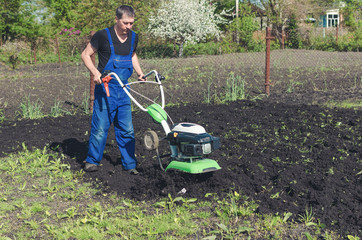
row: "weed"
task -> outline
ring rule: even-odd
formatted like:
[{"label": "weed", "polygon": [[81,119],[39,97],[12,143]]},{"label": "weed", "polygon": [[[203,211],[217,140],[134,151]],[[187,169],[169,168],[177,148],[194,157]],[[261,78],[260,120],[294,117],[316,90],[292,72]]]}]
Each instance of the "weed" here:
[{"label": "weed", "polygon": [[81,104],[81,108],[84,113],[86,114],[90,114],[90,99],[89,94],[86,93],[88,92],[84,92],[83,95],[83,99]]},{"label": "weed", "polygon": [[175,207],[177,203],[178,202],[185,203],[189,203],[197,201],[198,200],[194,198],[190,199],[185,199],[182,197],[180,197],[172,198],[171,194],[168,194],[168,198],[167,198],[162,201],[155,203],[155,206],[160,206],[158,207],[166,208],[172,211]]},{"label": "weed", "polygon": [[62,101],[55,100],[54,104],[51,108],[50,116],[53,117],[57,117],[61,116],[65,113],[66,113],[70,114],[62,109],[63,105],[61,102]]},{"label": "weed", "polygon": [[0,123],[4,122],[5,118],[4,112],[3,109],[0,109]]},{"label": "weed", "polygon": [[303,215],[300,214],[299,217],[299,221],[303,222],[307,227],[312,226],[316,226],[318,225],[314,222],[314,215],[312,210],[312,206],[309,211],[307,206],[306,208],[305,210],[305,214]]},{"label": "weed", "polygon": [[231,73],[227,79],[226,82],[225,94],[223,98],[221,98],[224,102],[240,100],[246,99],[247,96],[246,91],[246,83],[245,79],[241,79],[241,76],[235,76],[234,73]]},{"label": "weed", "polygon": [[359,240],[361,239],[357,236],[347,235],[347,238],[350,240]]},{"label": "weed", "polygon": [[294,80],[292,79],[290,79],[288,85],[287,84],[287,88],[286,92],[289,93],[293,93],[295,90],[297,86],[302,85],[302,83]]},{"label": "weed", "polygon": [[34,102],[30,100],[30,95],[27,97],[26,97],[20,105],[20,109],[21,113],[20,113],[22,118],[37,119],[44,117],[44,115],[42,112],[43,105],[39,99]]},{"label": "weed", "polygon": [[[70,167],[62,162],[62,156],[48,153],[45,148],[29,151],[23,143],[23,151],[1,159],[0,164],[0,215],[6,217],[0,224],[0,238],[11,233],[14,238],[25,239],[31,238],[36,239],[117,239],[121,236],[125,239],[188,239],[194,237],[206,239],[256,239],[270,236],[270,231],[276,238],[283,239],[289,237],[296,239],[295,228],[303,229],[303,226],[296,226],[292,221],[288,221],[292,213],[286,213],[282,215],[262,215],[257,212],[258,205],[247,197],[235,191],[229,193],[227,198],[220,200],[217,194],[211,193],[204,196],[211,198],[206,202],[199,202],[195,199],[187,199],[183,197],[174,197],[170,195],[165,199],[153,205],[161,208],[154,208],[151,202],[138,202],[123,198],[115,194],[108,195],[103,194],[101,201],[94,201],[99,198],[96,191],[88,183],[82,182],[83,171],[74,172],[70,171]],[[300,217],[305,222],[313,222],[313,215],[311,211]],[[335,237],[335,233],[329,233],[331,240]],[[311,238],[317,236],[310,233]],[[315,223],[317,230],[319,225]],[[308,232],[307,228],[302,232]]]}]

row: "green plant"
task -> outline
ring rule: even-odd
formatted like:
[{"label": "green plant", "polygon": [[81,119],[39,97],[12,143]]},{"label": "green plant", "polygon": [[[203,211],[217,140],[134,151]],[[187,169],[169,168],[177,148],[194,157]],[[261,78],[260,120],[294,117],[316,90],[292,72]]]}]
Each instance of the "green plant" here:
[{"label": "green plant", "polygon": [[53,117],[58,117],[63,115],[64,111],[62,108],[62,103],[59,101],[55,100],[54,104],[51,108],[50,116]]},{"label": "green plant", "polygon": [[191,203],[196,201],[198,200],[194,198],[188,199],[183,199],[185,198],[181,197],[182,196],[174,198],[170,195],[172,194],[168,194],[168,198],[167,198],[162,201],[157,202],[156,201],[155,206],[163,207],[161,208],[166,208],[172,211],[176,206],[177,201],[178,202],[185,203]]},{"label": "green plant", "polygon": [[86,114],[90,114],[90,98],[89,93],[88,95],[86,91],[84,92],[83,93],[83,99],[81,104],[81,108],[84,113]]},{"label": "green plant", "polygon": [[359,240],[361,239],[357,236],[347,235],[347,238],[350,240]]},{"label": "green plant", "polygon": [[29,95],[21,102],[20,107],[20,113],[22,118],[36,119],[44,117],[44,115],[42,112],[43,105],[39,99],[35,101],[36,102],[30,100],[30,95]]},{"label": "green plant", "polygon": [[186,56],[205,55],[216,55],[220,54],[220,43],[212,42],[207,42],[205,43],[191,44],[187,44],[185,45],[183,55]]},{"label": "green plant", "polygon": [[13,41],[8,41],[0,47],[0,51],[1,55],[0,60],[10,65],[13,70],[14,70],[18,67],[20,63],[22,63],[26,62],[26,58],[30,51],[29,47],[27,46],[26,42],[17,40]]},{"label": "green plant", "polygon": [[297,49],[302,47],[302,42],[298,29],[297,20],[295,15],[293,13],[290,18],[289,24],[287,29],[288,35],[287,43],[288,47],[292,48]]},{"label": "green plant", "polygon": [[3,109],[0,108],[0,123],[4,122],[5,119],[5,115]]},{"label": "green plant", "polygon": [[246,99],[247,96],[246,91],[246,83],[245,79],[242,79],[241,76],[235,76],[233,72],[231,72],[226,82],[225,94],[223,98],[222,98],[224,102],[231,101],[241,100]]},{"label": "green plant", "polygon": [[238,228],[236,230],[232,228],[229,228],[225,225],[221,223],[216,223],[216,225],[222,230],[215,230],[211,232],[213,233],[217,233],[221,235],[222,237],[222,239],[235,239],[235,237],[241,233],[246,233],[249,235],[250,232],[255,231],[255,229],[250,227],[242,226],[238,226]]},{"label": "green plant", "polygon": [[300,213],[299,216],[299,221],[303,222],[307,227],[312,226],[316,226],[318,225],[314,222],[314,215],[312,210],[312,206],[309,211],[307,206],[306,208],[305,210],[305,214],[301,215]]}]

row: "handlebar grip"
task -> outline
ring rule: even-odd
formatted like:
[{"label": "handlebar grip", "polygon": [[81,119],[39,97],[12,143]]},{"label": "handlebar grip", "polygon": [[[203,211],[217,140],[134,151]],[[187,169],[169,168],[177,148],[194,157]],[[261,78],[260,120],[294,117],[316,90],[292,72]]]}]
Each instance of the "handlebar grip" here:
[{"label": "handlebar grip", "polygon": [[[145,74],[143,78],[145,78],[149,76],[154,73],[155,73],[155,81],[157,81],[158,78],[159,80],[160,81],[165,80],[165,77],[160,74],[155,71],[152,71],[150,72],[146,74]],[[157,73],[157,76],[156,74]]]},{"label": "handlebar grip", "polygon": [[165,77],[160,74],[158,74],[158,77],[160,81],[166,80],[165,79]]}]

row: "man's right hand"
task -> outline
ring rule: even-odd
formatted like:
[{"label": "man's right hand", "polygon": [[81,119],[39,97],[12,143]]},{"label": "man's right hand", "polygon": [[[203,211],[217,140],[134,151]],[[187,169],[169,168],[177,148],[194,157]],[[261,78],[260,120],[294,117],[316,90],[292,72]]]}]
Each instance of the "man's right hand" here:
[{"label": "man's right hand", "polygon": [[101,74],[98,70],[96,74],[94,74],[94,80],[95,84],[99,85],[102,84],[101,75]]}]

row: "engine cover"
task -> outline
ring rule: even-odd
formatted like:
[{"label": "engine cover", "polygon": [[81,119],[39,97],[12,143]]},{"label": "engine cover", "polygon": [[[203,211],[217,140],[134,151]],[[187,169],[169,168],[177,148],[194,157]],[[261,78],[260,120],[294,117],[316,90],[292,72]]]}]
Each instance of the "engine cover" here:
[{"label": "engine cover", "polygon": [[212,152],[212,150],[218,149],[220,146],[220,141],[218,137],[214,137],[207,133],[201,133],[181,132],[175,131],[174,127],[173,130],[166,137],[170,144],[170,145],[177,146],[179,151],[179,155],[185,156],[192,157],[202,156],[204,154],[208,154]]},{"label": "engine cover", "polygon": [[184,132],[197,134],[206,133],[205,128],[200,125],[193,123],[192,123],[185,122],[176,124],[172,127],[172,131],[179,132]]}]

